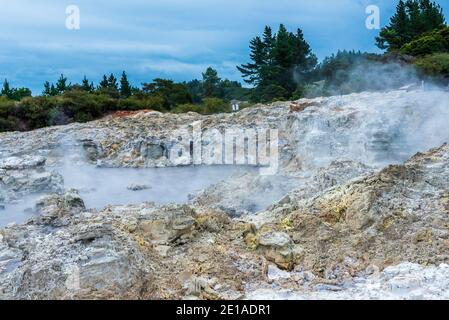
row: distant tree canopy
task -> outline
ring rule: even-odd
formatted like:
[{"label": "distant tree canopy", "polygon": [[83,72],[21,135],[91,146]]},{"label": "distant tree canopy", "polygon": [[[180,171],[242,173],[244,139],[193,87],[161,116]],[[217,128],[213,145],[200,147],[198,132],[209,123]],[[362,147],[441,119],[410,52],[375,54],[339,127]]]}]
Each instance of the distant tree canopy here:
[{"label": "distant tree canopy", "polygon": [[81,86],[81,90],[88,92],[93,92],[95,89],[93,82],[89,82],[89,81],[86,76],[84,76]]},{"label": "distant tree canopy", "polygon": [[205,114],[231,111],[229,101],[233,99],[244,99],[251,89],[243,88],[239,82],[226,79],[221,79],[216,70],[209,66],[202,75],[202,79],[188,82],[176,82],[172,80],[157,78],[151,82],[143,84],[141,89],[132,86],[129,81],[126,72],[122,72],[120,79],[116,78],[114,74],[104,75],[96,87],[85,75],[80,83],[69,83],[67,77],[61,74],[55,84],[45,80],[42,95],[33,97],[30,90],[26,88],[12,88],[8,80],[4,81],[0,94],[0,131],[29,130],[54,125],[61,125],[73,122],[84,122],[96,119],[114,111],[123,110],[127,111],[144,110],[154,110],[164,112],[182,112],[193,111]]},{"label": "distant tree canopy", "polygon": [[355,66],[353,65],[364,63],[370,60],[374,60],[378,55],[367,53],[363,53],[359,51],[345,51],[347,50],[340,51],[340,49],[337,53],[325,58],[318,66],[316,70],[316,74],[319,79],[328,80],[339,82],[344,82],[348,80],[349,75],[345,72]]},{"label": "distant tree canopy", "polygon": [[188,90],[187,86],[182,83],[176,83],[171,80],[157,78],[152,81],[154,82],[143,84],[143,92],[151,95],[156,96],[161,98],[163,102],[163,108],[167,110],[172,110],[176,105],[181,104],[192,103],[192,97]]},{"label": "distant tree canopy", "polygon": [[211,67],[208,67],[206,71],[202,75],[202,80],[195,79],[184,83],[187,87],[190,94],[191,94],[193,103],[202,103],[205,98],[218,98],[228,102],[234,99],[239,100],[248,100],[251,90],[247,88],[243,88],[240,82],[220,78],[217,71]]},{"label": "distant tree canopy", "polygon": [[288,98],[299,88],[307,82],[311,72],[317,64],[317,58],[312,52],[309,45],[304,38],[303,32],[299,29],[294,33],[288,31],[282,23],[277,33],[273,34],[272,29],[268,26],[266,26],[262,37],[258,36],[250,41],[250,56],[251,62],[237,67],[241,73],[246,83],[250,84],[256,87],[255,93],[263,100],[270,100],[278,98]]},{"label": "distant tree canopy", "polygon": [[379,35],[376,39],[377,46],[381,49],[386,49],[389,51],[396,51],[400,49],[406,44],[414,40],[418,37],[441,27],[445,25],[445,19],[442,8],[437,4],[428,0],[400,0],[397,6],[395,14],[391,17],[390,24],[382,29]]},{"label": "distant tree canopy", "polygon": [[3,85],[0,95],[7,98],[11,100],[19,101],[23,98],[31,96],[32,94],[31,90],[27,88],[11,88],[9,83],[7,79],[5,79]]}]

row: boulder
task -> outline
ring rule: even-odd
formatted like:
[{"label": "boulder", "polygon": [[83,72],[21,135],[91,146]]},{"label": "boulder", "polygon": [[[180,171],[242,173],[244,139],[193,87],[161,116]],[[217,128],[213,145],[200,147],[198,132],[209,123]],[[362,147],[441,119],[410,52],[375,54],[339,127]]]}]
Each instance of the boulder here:
[{"label": "boulder", "polygon": [[264,256],[270,261],[274,263],[279,267],[286,270],[292,270],[296,263],[302,258],[303,253],[303,249],[293,243],[289,235],[283,232],[267,231],[261,231],[258,236],[259,249],[263,252]]},{"label": "boulder", "polygon": [[194,217],[194,213],[188,206],[163,206],[165,207],[158,208],[144,214],[144,218],[140,225],[140,227],[145,237],[152,243],[162,245],[167,244],[171,244],[175,242],[181,242],[192,236],[196,222]]},{"label": "boulder", "polygon": [[63,218],[68,215],[78,214],[79,213],[86,210],[84,203],[77,190],[72,189],[61,195],[57,195],[45,196],[39,199],[36,204],[36,211],[38,215],[36,218],[36,220],[42,223],[54,223],[54,220]]}]

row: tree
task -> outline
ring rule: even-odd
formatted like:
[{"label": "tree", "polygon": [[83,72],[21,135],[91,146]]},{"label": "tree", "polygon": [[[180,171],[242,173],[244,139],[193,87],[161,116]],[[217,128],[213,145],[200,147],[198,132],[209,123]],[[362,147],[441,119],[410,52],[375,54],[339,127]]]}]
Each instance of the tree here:
[{"label": "tree", "polygon": [[[295,33],[289,32],[283,24],[280,24],[277,34],[273,34],[271,28],[267,26],[264,30],[263,36],[252,39],[250,43],[250,56],[251,62],[237,67],[246,82],[255,86],[257,90],[254,92],[260,96],[269,97],[286,98],[291,96],[297,89],[305,84],[317,62],[317,57],[313,54],[309,45],[304,38],[303,32],[299,29]],[[277,96],[281,93],[283,93],[282,97]]]},{"label": "tree", "polygon": [[118,84],[117,80],[113,74],[112,73],[108,76],[104,75],[102,81],[100,81],[98,89],[99,92],[108,95],[112,98],[116,99],[120,98],[120,93],[118,88]]},{"label": "tree", "polygon": [[429,55],[434,53],[445,52],[449,52],[449,26],[426,34],[408,43],[401,48],[400,53],[415,56],[420,56]]},{"label": "tree", "polygon": [[55,84],[50,84],[50,82],[46,81],[44,84],[44,89],[42,94],[45,96],[56,96],[58,93],[58,91],[54,85]]},{"label": "tree", "polygon": [[187,104],[192,103],[192,97],[190,94],[186,85],[181,83],[175,83],[171,80],[158,78],[154,79],[152,83],[147,83],[143,84],[143,90],[144,92],[153,96],[160,97],[163,101],[163,105],[164,109],[168,110],[172,110],[176,105],[181,104]]},{"label": "tree", "polygon": [[103,75],[103,79],[100,81],[99,85],[99,89],[107,89],[109,85],[108,79],[106,75]]},{"label": "tree", "polygon": [[5,79],[0,95],[7,98],[11,100],[20,101],[22,98],[27,97],[32,95],[31,90],[27,88],[11,88],[9,83],[7,79]]},{"label": "tree", "polygon": [[241,73],[243,78],[246,83],[256,86],[262,85],[265,79],[263,69],[266,65],[266,53],[265,46],[260,37],[257,36],[250,41],[250,58],[252,62],[236,67]]},{"label": "tree", "polygon": [[26,97],[31,97],[32,95],[31,89],[23,87],[21,88],[13,88],[11,94],[9,98],[12,100],[19,101]]},{"label": "tree", "polygon": [[7,98],[11,98],[12,91],[10,87],[9,83],[7,79],[5,79],[3,85],[3,89],[2,87],[1,94],[2,96],[6,96]]},{"label": "tree", "polygon": [[391,17],[389,25],[381,29],[378,37],[376,37],[376,44],[381,49],[386,49],[389,51],[396,51],[406,44],[427,32],[429,32],[439,28],[445,24],[445,18],[441,6],[429,0],[400,0],[396,8],[396,13]]},{"label": "tree", "polygon": [[118,84],[117,79],[114,75],[114,74],[111,73],[107,81],[108,81],[108,87],[111,89],[118,91]]},{"label": "tree", "polygon": [[67,79],[62,73],[56,84],[56,89],[59,94],[63,93],[67,90],[68,86],[67,83]]},{"label": "tree", "polygon": [[44,89],[42,93],[45,96],[51,96],[51,86],[49,82],[50,81],[45,81],[44,85]]},{"label": "tree", "polygon": [[232,81],[227,79],[220,81],[219,88],[220,95],[219,96],[217,96],[225,101],[238,100],[247,100],[249,99],[249,95],[250,89],[246,88],[243,88],[241,84],[237,81]]},{"label": "tree", "polygon": [[127,78],[125,71],[123,71],[120,81],[120,95],[122,98],[126,98],[130,97],[132,93],[132,89]]},{"label": "tree", "polygon": [[187,88],[189,92],[192,97],[192,102],[196,104],[201,103],[204,96],[203,83],[203,82],[197,79],[195,79],[188,82],[183,83]]},{"label": "tree", "polygon": [[88,92],[92,92],[94,89],[94,84],[88,80],[86,76],[84,76],[81,86],[81,90]]},{"label": "tree", "polygon": [[56,96],[58,93],[58,91],[54,84],[51,84],[50,91],[51,95],[50,93],[51,96]]},{"label": "tree", "polygon": [[221,79],[218,76],[218,72],[214,69],[212,67],[208,67],[206,71],[202,74],[203,80],[204,96],[207,97],[212,97],[217,96]]},{"label": "tree", "polygon": [[305,41],[303,33],[301,29],[297,29],[296,37],[292,38],[294,45],[293,44],[294,56],[294,63],[295,67],[294,71],[295,75],[295,79],[297,83],[303,84],[309,80],[309,77],[316,66],[318,61],[317,57],[313,54],[310,45]]}]

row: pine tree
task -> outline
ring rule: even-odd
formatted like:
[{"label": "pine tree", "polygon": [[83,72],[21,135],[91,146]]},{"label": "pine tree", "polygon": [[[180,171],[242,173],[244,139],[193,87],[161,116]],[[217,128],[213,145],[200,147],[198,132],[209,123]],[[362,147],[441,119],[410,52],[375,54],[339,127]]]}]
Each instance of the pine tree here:
[{"label": "pine tree", "polygon": [[241,72],[245,82],[257,86],[264,82],[263,72],[263,68],[266,63],[266,51],[265,46],[260,37],[258,36],[250,41],[250,58],[253,62],[237,66],[237,69]]},{"label": "pine tree", "polygon": [[275,82],[275,77],[273,65],[274,61],[273,52],[276,42],[276,37],[273,35],[271,27],[266,26],[264,30],[263,37],[262,36],[263,42],[263,48],[264,52],[262,56],[262,60],[259,69],[260,69],[261,85],[269,85]]},{"label": "pine tree", "polygon": [[218,95],[219,85],[221,80],[218,76],[218,72],[210,66],[203,74],[202,72],[203,82],[204,96],[207,97],[215,97]]},{"label": "pine tree", "polygon": [[[312,52],[309,45],[305,40],[302,31],[298,28],[296,34],[289,32],[282,23],[279,27],[278,33],[273,35],[271,28],[265,27],[262,39],[258,36],[251,40],[250,45],[251,52],[250,54],[251,62],[247,64],[237,67],[242,74],[246,82],[256,86],[256,95],[262,96],[266,99],[289,97],[304,81],[315,66],[317,62],[316,56]],[[298,78],[304,79],[298,82]]]},{"label": "pine tree", "polygon": [[[421,7],[419,1],[407,1],[405,5],[406,7],[407,14],[409,18],[409,22],[410,26],[408,34],[409,38],[407,42],[413,40],[414,35],[424,33],[426,30],[426,22],[423,17],[421,13]],[[394,30],[399,34],[400,30]]]},{"label": "pine tree", "polygon": [[298,85],[303,85],[309,80],[310,76],[317,64],[318,60],[316,56],[313,53],[309,44],[305,41],[303,33],[301,29],[298,29],[296,35],[293,39],[294,45],[293,44],[294,56],[294,62],[293,60],[294,68],[294,76],[296,81]]},{"label": "pine tree", "polygon": [[3,85],[3,87],[1,91],[1,96],[5,96],[10,99],[13,92],[13,91],[10,87],[9,83],[7,79],[5,79]]},{"label": "pine tree", "polygon": [[43,95],[48,96],[55,96],[59,93],[57,88],[53,85],[55,84],[50,84],[47,80],[44,84],[44,86]]},{"label": "pine tree", "polygon": [[132,89],[127,78],[125,71],[123,71],[120,81],[120,95],[122,98],[126,98],[130,97],[132,93]]},{"label": "pine tree", "polygon": [[274,71],[275,76],[276,84],[280,86],[289,92],[291,92],[293,84],[292,81],[292,76],[294,64],[294,60],[293,35],[289,33],[283,24],[281,24],[278,32],[276,37],[276,41],[273,49]]},{"label": "pine tree", "polygon": [[376,37],[376,43],[379,48],[388,50],[389,51],[396,51],[411,41],[424,34],[439,28],[445,24],[445,18],[441,7],[437,4],[428,0],[408,0],[406,1],[400,0],[396,8],[396,12],[390,20],[390,24],[381,30],[378,37]]},{"label": "pine tree", "polygon": [[108,81],[108,86],[110,89],[118,91],[118,85],[117,78],[115,78],[115,76],[111,73],[107,81]]},{"label": "pine tree", "polygon": [[94,90],[94,86],[92,82],[89,82],[89,81],[85,75],[82,81],[81,88],[84,91],[88,92],[92,92]]},{"label": "pine tree", "polygon": [[276,37],[274,36],[273,35],[271,27],[267,26],[265,26],[263,36],[263,41],[265,52],[266,50],[265,55],[266,63],[269,63],[271,58],[271,54],[274,47],[276,41]]},{"label": "pine tree", "polygon": [[51,84],[50,90],[50,94],[51,96],[55,96],[59,93],[58,89],[53,85],[55,84]]},{"label": "pine tree", "polygon": [[51,94],[51,90],[50,83],[47,81],[45,81],[44,86],[43,95],[46,96],[50,96]]},{"label": "pine tree", "polygon": [[62,73],[56,84],[56,89],[58,93],[64,93],[67,89],[68,88],[67,83],[67,79]]},{"label": "pine tree", "polygon": [[108,78],[106,75],[103,75],[103,77],[102,81],[100,81],[99,85],[99,89],[107,89],[109,87],[109,83]]},{"label": "pine tree", "polygon": [[443,25],[445,25],[445,19],[442,8],[434,2],[432,2],[429,0],[420,0],[420,6],[422,14],[422,19],[427,23],[427,28],[422,32],[427,32],[430,30],[438,29]]}]

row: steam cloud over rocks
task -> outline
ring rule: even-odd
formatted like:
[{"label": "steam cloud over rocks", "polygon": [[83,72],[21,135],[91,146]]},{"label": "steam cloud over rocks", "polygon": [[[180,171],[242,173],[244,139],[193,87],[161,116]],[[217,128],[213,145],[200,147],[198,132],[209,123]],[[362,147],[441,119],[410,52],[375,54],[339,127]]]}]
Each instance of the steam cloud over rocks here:
[{"label": "steam cloud over rocks", "polygon": [[[360,298],[391,297],[447,297],[448,290],[437,284],[448,280],[443,275],[448,263],[449,226],[449,148],[444,143],[449,142],[449,92],[438,90],[397,90],[275,103],[269,106],[260,105],[235,113],[204,116],[193,113],[175,114],[145,112],[125,117],[110,117],[88,123],[46,128],[30,132],[0,134],[0,298],[224,298],[346,298],[356,291]],[[218,146],[226,145],[225,131],[236,128],[248,133],[277,132],[267,140],[259,139],[252,150],[247,137],[226,150],[243,151],[243,163],[211,165],[210,158],[226,157]],[[250,160],[260,145],[273,146],[268,155],[276,155],[276,174],[262,175],[260,162]],[[422,273],[432,275],[433,282],[421,277]],[[379,289],[369,294],[370,285]],[[193,131],[200,122],[200,132]]]}]

